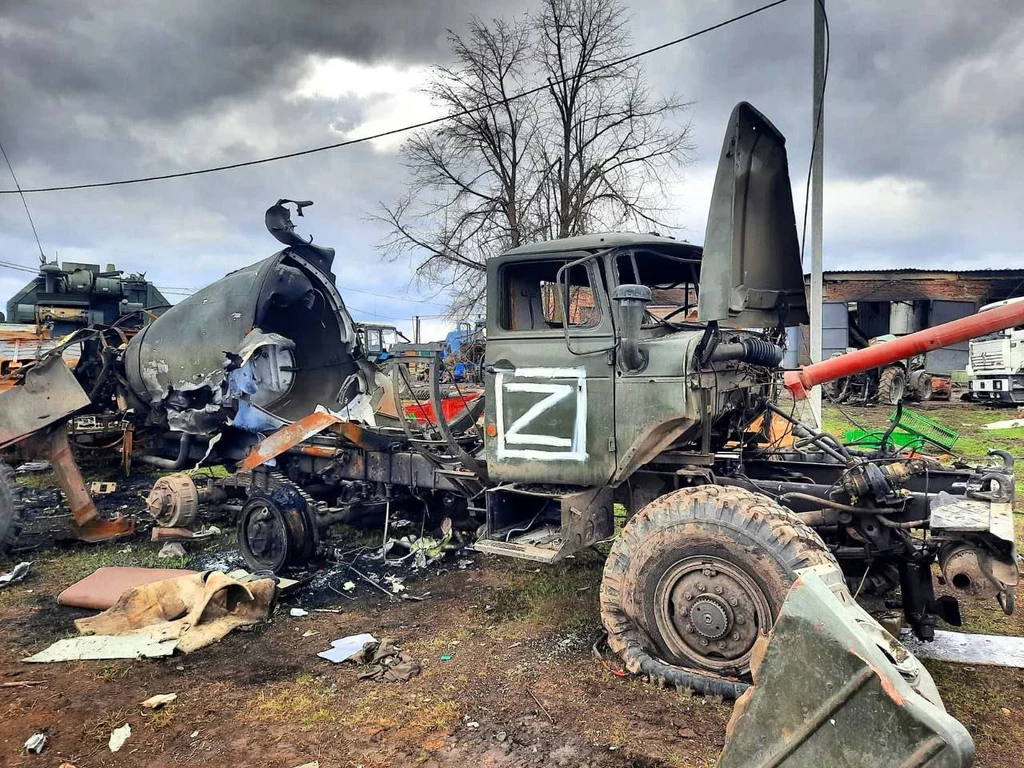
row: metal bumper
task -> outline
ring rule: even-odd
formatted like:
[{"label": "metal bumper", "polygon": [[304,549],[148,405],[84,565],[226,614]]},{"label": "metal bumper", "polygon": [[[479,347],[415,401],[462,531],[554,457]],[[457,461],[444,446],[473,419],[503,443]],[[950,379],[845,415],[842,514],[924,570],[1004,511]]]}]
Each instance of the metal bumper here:
[{"label": "metal bumper", "polygon": [[931,677],[912,654],[887,632],[851,598],[841,573],[827,565],[802,571],[789,593],[770,636],[756,645],[752,667],[754,685],[738,700],[727,729],[727,740],[717,768],[860,766],[890,765],[965,768],[973,763],[974,743],[964,726],[946,712]]}]

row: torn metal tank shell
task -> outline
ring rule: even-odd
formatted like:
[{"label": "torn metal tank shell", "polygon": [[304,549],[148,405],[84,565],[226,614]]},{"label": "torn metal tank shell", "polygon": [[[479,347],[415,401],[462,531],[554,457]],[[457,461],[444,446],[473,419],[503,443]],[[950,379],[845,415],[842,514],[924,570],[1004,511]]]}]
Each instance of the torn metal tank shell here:
[{"label": "torn metal tank shell", "polygon": [[754,685],[738,699],[726,731],[726,744],[716,768],[746,768],[750,766],[776,766],[780,768],[817,768],[827,766],[927,766],[931,768],[969,768],[973,762],[975,747],[966,728],[945,711],[934,681],[919,661],[853,600],[840,573],[828,566],[804,569],[791,588],[769,637],[755,647],[752,668]]},{"label": "torn metal tank shell", "polygon": [[200,435],[212,433],[229,423],[251,432],[270,430],[306,415],[321,405],[336,410],[369,388],[373,378],[372,366],[360,364],[352,354],[356,348],[356,329],[323,259],[324,249],[317,249],[317,260],[303,256],[300,247],[286,249],[271,257],[230,274],[177,304],[131,340],[125,355],[126,374],[132,390],[152,412],[152,421],[164,421],[171,430]]}]

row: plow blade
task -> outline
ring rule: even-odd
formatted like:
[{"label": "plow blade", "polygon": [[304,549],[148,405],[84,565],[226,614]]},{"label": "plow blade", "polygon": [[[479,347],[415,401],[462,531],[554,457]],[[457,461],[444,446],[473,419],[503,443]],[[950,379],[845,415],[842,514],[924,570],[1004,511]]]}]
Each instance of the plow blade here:
[{"label": "plow blade", "polygon": [[5,391],[0,396],[0,448],[5,448],[40,432],[47,427],[64,422],[77,412],[89,406],[92,402],[59,355],[51,355],[25,373],[24,382]]},{"label": "plow blade", "polygon": [[931,768],[965,768],[973,764],[974,744],[965,727],[945,711],[930,675],[911,654],[852,599],[839,573],[826,566],[805,570],[792,587],[770,636],[756,648],[752,667],[754,684],[737,702],[727,729],[727,740],[717,768],[799,767],[924,766]]}]

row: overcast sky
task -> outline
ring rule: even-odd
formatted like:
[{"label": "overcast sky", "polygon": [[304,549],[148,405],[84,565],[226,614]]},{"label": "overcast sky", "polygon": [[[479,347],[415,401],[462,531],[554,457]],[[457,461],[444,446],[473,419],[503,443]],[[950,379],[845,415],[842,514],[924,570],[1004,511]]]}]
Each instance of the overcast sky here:
[{"label": "overcast sky", "polygon": [[[49,186],[180,171],[292,151],[414,122],[435,114],[418,92],[433,63],[446,63],[445,29],[461,29],[470,15],[523,14],[532,4],[518,0],[291,0],[134,0],[3,0],[0,6],[0,136],[23,186]],[[955,3],[948,0],[829,2],[833,52],[826,99],[825,268],[1021,267],[1024,178],[1024,6],[1014,0]],[[375,248],[385,234],[365,218],[379,200],[394,200],[403,190],[404,173],[396,138],[248,169],[136,186],[28,195],[46,255],[146,272],[160,287],[195,288],[278,250],[263,226],[263,211],[279,197],[314,199],[302,226],[321,244],[335,246],[338,283],[356,319],[389,321],[408,328],[408,318],[442,311],[410,278],[409,264],[382,264]],[[674,91],[691,101],[697,160],[675,186],[677,235],[702,243],[711,185],[728,114],[736,101],[749,100],[786,133],[797,209],[801,216],[810,139],[812,0],[791,0],[780,7],[645,59],[654,91]],[[635,43],[640,49],[693,31],[759,5],[762,0],[635,0],[630,5]],[[35,266],[39,256],[18,197],[0,195],[0,260]],[[30,276],[0,268],[0,307]],[[440,320],[424,323],[432,337],[443,329]],[[1,166],[0,189],[13,186]]]}]

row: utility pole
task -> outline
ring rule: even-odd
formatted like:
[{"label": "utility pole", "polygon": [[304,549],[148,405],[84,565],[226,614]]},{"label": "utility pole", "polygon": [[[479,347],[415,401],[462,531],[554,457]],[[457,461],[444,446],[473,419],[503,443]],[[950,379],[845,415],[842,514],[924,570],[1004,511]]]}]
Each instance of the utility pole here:
[{"label": "utility pole", "polygon": [[420,316],[413,316],[413,343],[418,344],[421,342],[420,325]]},{"label": "utility pole", "polygon": [[[825,31],[824,0],[812,0],[814,16],[812,120],[813,144],[810,193],[811,245],[810,308],[810,341],[809,350],[811,363],[820,362],[822,358],[823,268],[823,183],[824,121],[823,88],[825,73]],[[818,428],[822,426],[822,391],[820,386],[816,386],[811,390],[810,405]]]}]

